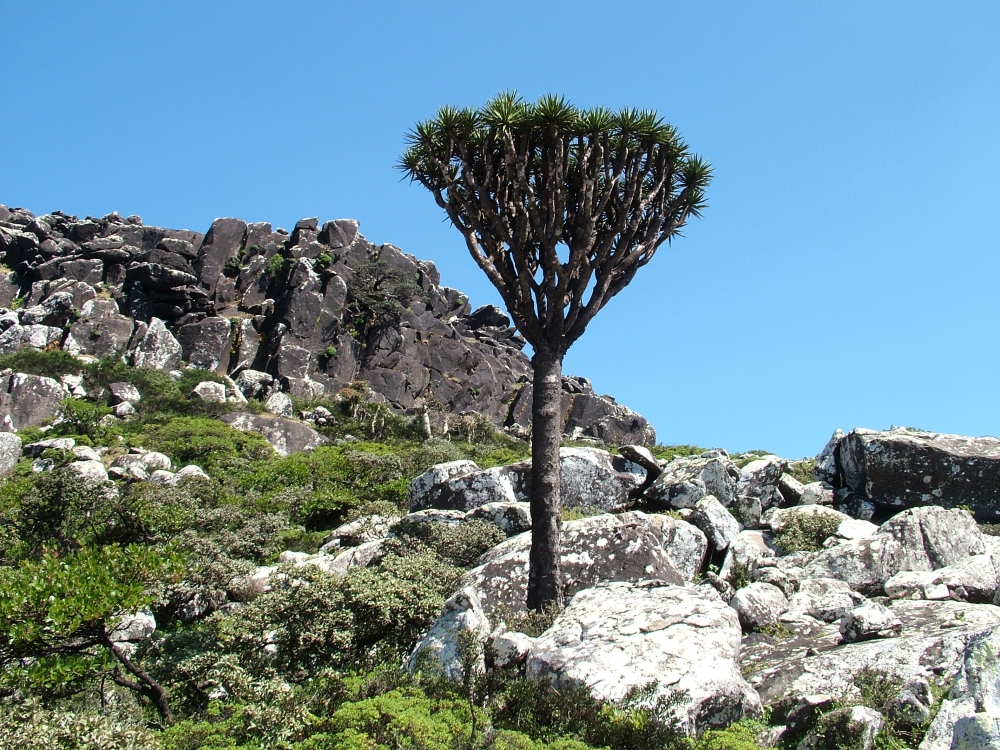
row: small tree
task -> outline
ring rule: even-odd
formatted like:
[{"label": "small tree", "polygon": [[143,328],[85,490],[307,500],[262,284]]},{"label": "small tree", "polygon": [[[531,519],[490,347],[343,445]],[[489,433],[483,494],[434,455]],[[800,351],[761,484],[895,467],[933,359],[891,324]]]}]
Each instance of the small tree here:
[{"label": "small tree", "polygon": [[85,547],[67,557],[47,550],[38,561],[22,561],[19,567],[0,570],[0,689],[38,687],[57,692],[83,680],[103,675],[150,701],[167,724],[173,721],[167,693],[112,636],[123,618],[151,603],[150,587],[180,572],[177,560],[137,545],[100,547]]},{"label": "small tree", "polygon": [[545,96],[531,104],[507,91],[477,110],[442,107],[435,118],[419,124],[407,134],[408,148],[398,165],[411,179],[424,185],[463,235],[471,255],[498,290],[519,331],[533,347],[533,375],[531,509],[533,527],[529,568],[528,607],[534,609],[561,602],[560,547],[560,514],[561,371],[564,354],[608,301],[626,286],[662,243],[676,235],[690,216],[700,216],[711,171],[708,164],[688,151],[676,130],[651,111],[624,109],[616,113],[603,108],[579,111],[560,96]]}]

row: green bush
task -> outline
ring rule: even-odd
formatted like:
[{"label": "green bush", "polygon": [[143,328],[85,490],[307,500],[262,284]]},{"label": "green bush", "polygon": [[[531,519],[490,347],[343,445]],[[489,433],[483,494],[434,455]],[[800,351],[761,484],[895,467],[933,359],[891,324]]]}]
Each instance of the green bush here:
[{"label": "green bush", "polygon": [[0,357],[0,369],[9,368],[16,372],[48,377],[58,379],[63,375],[80,373],[83,368],[81,362],[73,356],[63,351],[43,351],[27,348]]},{"label": "green bush", "polygon": [[68,553],[86,545],[127,544],[142,541],[145,534],[144,525],[138,509],[128,498],[120,496],[110,483],[81,482],[78,474],[66,467],[52,471],[40,473],[14,486],[20,494],[18,508],[11,513],[14,529],[21,546],[18,558],[36,557],[47,549]]},{"label": "green bush", "polygon": [[0,713],[0,744],[8,750],[74,750],[85,746],[80,743],[85,740],[87,750],[146,750],[157,746],[157,736],[145,728],[123,720],[118,715],[89,711],[81,712],[44,708],[35,701],[25,703],[5,706]]},{"label": "green bush", "polygon": [[665,750],[681,750],[687,744],[676,725],[674,700],[655,698],[651,689],[633,691],[618,705],[606,703],[595,699],[584,685],[554,687],[548,683],[510,677],[501,672],[493,672],[486,677],[484,706],[491,718],[494,727],[520,732],[534,739],[552,742],[566,738],[573,738],[590,746],[609,748],[613,750],[633,750],[637,748],[661,748]]},{"label": "green bush", "polygon": [[767,730],[767,726],[760,722],[747,720],[732,725],[725,729],[711,729],[705,732],[693,746],[691,750],[760,750],[761,746],[757,743],[757,738]]},{"label": "green bush", "polygon": [[200,417],[178,417],[159,425],[153,425],[143,431],[142,440],[144,447],[165,453],[180,466],[196,463],[212,477],[215,472],[223,470],[229,460],[245,458],[258,460],[273,455],[273,449],[262,436],[252,433],[245,433],[230,427],[219,420]]},{"label": "green bush", "polygon": [[286,259],[280,254],[274,254],[269,260],[266,267],[267,273],[273,277],[280,276],[286,268]]},{"label": "green bush", "polygon": [[791,462],[788,468],[788,473],[803,484],[808,484],[815,481],[814,472],[817,462],[813,459],[803,459],[803,460]]},{"label": "green bush", "polygon": [[433,523],[419,523],[402,525],[396,529],[402,545],[417,543],[427,548],[440,558],[458,567],[467,568],[474,566],[480,556],[506,539],[506,534],[495,525],[481,520],[470,520],[455,524]]},{"label": "green bush", "polygon": [[817,551],[821,549],[824,541],[836,532],[840,522],[836,517],[820,513],[797,513],[788,519],[783,529],[775,534],[775,542],[788,554],[801,551]]}]

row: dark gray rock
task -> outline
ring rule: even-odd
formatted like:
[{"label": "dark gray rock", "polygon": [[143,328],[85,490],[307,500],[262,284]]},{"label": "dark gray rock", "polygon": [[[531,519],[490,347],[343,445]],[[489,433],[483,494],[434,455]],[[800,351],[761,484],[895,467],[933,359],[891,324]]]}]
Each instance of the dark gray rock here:
[{"label": "dark gray rock", "polygon": [[[575,438],[590,437],[612,445],[631,443],[647,446],[655,444],[655,432],[644,418],[616,402],[611,397],[595,395],[587,380],[568,377],[563,380],[562,407],[563,432]],[[512,404],[505,424],[530,428],[533,389],[530,383],[525,383],[518,392]]]},{"label": "dark gray rock", "polygon": [[843,481],[854,493],[865,496],[877,505],[900,508],[934,505],[950,508],[967,505],[981,520],[1000,521],[1000,439],[990,437],[974,438],[945,434],[918,432],[900,429],[883,432],[855,429],[838,443],[837,459],[843,475]]},{"label": "dark gray rock", "polygon": [[358,236],[359,224],[356,220],[348,219],[326,221],[318,235],[318,241],[334,249],[348,248]]},{"label": "dark gray rock", "polygon": [[61,401],[69,397],[69,393],[61,383],[50,378],[20,373],[16,373],[0,380],[0,387],[7,393],[0,393],[0,415],[2,415],[2,430],[7,431],[15,431],[30,426],[40,426],[52,420],[58,415]]},{"label": "dark gray rock", "polygon": [[228,318],[210,317],[197,322],[189,323],[180,327],[177,332],[177,339],[183,350],[183,357],[193,365],[211,371],[225,372],[228,365],[232,339],[232,327]]},{"label": "dark gray rock", "polygon": [[247,226],[243,220],[232,218],[221,218],[215,220],[205,237],[194,263],[196,273],[201,284],[210,291],[214,291],[220,280],[226,262],[237,255],[246,234]]},{"label": "dark gray rock", "polygon": [[[446,509],[469,510],[490,503],[515,503],[529,500],[531,491],[530,462],[524,462],[483,470],[471,469],[470,462],[454,462],[436,467],[412,483],[410,491],[411,512],[431,507]],[[564,508],[593,507],[608,510],[626,505],[630,492],[643,482],[643,472],[641,468],[603,450],[588,448],[561,448],[560,452],[561,462],[561,501]],[[438,475],[430,476],[436,469],[444,479],[437,484],[425,486]],[[451,473],[460,463],[463,474]]]}]

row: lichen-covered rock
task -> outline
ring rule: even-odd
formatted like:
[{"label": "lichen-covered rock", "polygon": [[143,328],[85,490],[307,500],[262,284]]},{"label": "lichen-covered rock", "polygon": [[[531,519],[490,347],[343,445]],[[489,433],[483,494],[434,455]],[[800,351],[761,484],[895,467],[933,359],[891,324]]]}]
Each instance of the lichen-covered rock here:
[{"label": "lichen-covered rock", "polygon": [[834,490],[827,484],[823,482],[815,482],[805,485],[798,501],[799,505],[808,505],[815,504],[829,506],[834,503]]},{"label": "lichen-covered rock", "polygon": [[401,520],[398,516],[367,515],[342,525],[328,534],[323,540],[321,551],[330,551],[336,548],[354,547],[369,542],[386,538],[389,534],[389,529]]},{"label": "lichen-covered rock", "polygon": [[962,750],[966,748],[994,748],[1000,745],[1000,627],[980,633],[969,639],[960,658],[960,666],[951,684],[951,690],[942,703],[920,746],[920,750]]},{"label": "lichen-covered rock", "polygon": [[694,525],[667,515],[653,513],[646,514],[635,512],[634,517],[645,519],[659,540],[671,563],[686,581],[693,581],[702,570],[708,550],[708,542],[704,533]]},{"label": "lichen-covered rock", "polygon": [[52,420],[59,414],[61,402],[70,395],[66,388],[59,382],[51,378],[20,373],[16,373],[0,379],[0,430],[11,432],[30,426],[40,426]]},{"label": "lichen-covered rock", "polygon": [[169,371],[177,369],[180,365],[183,351],[182,346],[166,327],[162,319],[153,317],[142,333],[136,332],[138,338],[131,347],[129,356],[131,364],[135,367]]},{"label": "lichen-covered rock", "polygon": [[284,456],[301,451],[312,450],[329,442],[325,437],[304,423],[285,418],[266,415],[258,415],[242,413],[221,414],[220,419],[236,429],[246,432],[254,432],[262,435],[272,446],[278,454]]},{"label": "lichen-covered rock", "polygon": [[67,466],[74,471],[85,481],[98,483],[108,481],[108,473],[101,461],[90,460],[72,462]]},{"label": "lichen-covered rock", "polygon": [[744,530],[739,533],[729,546],[720,572],[721,577],[728,581],[732,582],[742,571],[748,574],[752,572],[754,566],[763,558],[772,558],[776,556],[774,549],[769,545],[762,532],[754,530]]},{"label": "lichen-covered rock", "polygon": [[903,686],[930,693],[929,684],[938,684],[939,679],[951,681],[958,672],[966,646],[974,636],[1000,626],[1000,607],[945,601],[903,601],[893,602],[889,609],[903,624],[899,636],[848,643],[843,642],[838,622],[802,629],[796,623],[781,619],[794,630],[791,637],[747,648],[742,657],[742,668],[766,705],[779,706],[806,694],[827,694],[843,702],[858,701],[861,696],[856,681],[860,674],[882,675]]},{"label": "lichen-covered rock", "polygon": [[501,529],[508,536],[516,535],[532,529],[532,523],[529,503],[488,503],[468,512],[465,517],[468,520],[481,520],[494,525]]},{"label": "lichen-covered rock", "polygon": [[113,406],[125,402],[138,403],[141,399],[141,394],[133,384],[125,382],[115,382],[108,385],[108,392],[109,396],[108,401],[109,405]]},{"label": "lichen-covered rock", "polygon": [[201,468],[195,465],[187,465],[176,472],[170,482],[171,485],[177,485],[182,482],[189,480],[209,480],[210,478]]},{"label": "lichen-covered rock", "polygon": [[147,608],[124,615],[115,627],[109,638],[116,643],[136,643],[151,638],[157,626],[153,612]]},{"label": "lichen-covered rock", "polygon": [[839,627],[841,636],[845,642],[852,642],[880,638],[897,637],[902,631],[902,623],[892,611],[883,605],[876,602],[866,601],[846,612],[841,619]]},{"label": "lichen-covered rock", "polygon": [[[963,510],[947,510],[937,507],[924,507],[909,510],[897,515],[882,525],[877,533],[868,538],[843,541],[822,551],[805,567],[809,576],[836,578],[844,581],[861,593],[880,594],[886,581],[901,571],[931,571],[966,560],[969,556],[985,553],[986,546],[983,536],[972,517]],[[819,508],[823,506],[799,506],[803,508]]]},{"label": "lichen-covered rock", "polygon": [[415,649],[406,666],[411,672],[427,669],[440,673],[450,680],[461,682],[465,674],[465,663],[473,661],[473,672],[482,673],[486,671],[483,652],[480,646],[490,634],[490,623],[480,603],[477,591],[472,587],[463,587],[446,601],[441,615]]},{"label": "lichen-covered rock", "polygon": [[849,611],[865,600],[842,581],[828,578],[806,578],[799,582],[797,590],[789,599],[789,605],[786,613],[789,620],[798,619],[802,614],[827,623],[838,621]]},{"label": "lichen-covered rock", "polygon": [[967,506],[980,518],[1000,521],[1000,439],[989,437],[976,438],[945,434],[920,432],[898,429],[883,432],[856,428],[838,444],[837,455],[846,486],[879,505],[902,508],[932,505],[948,508]]},{"label": "lichen-covered rock", "polygon": [[816,458],[816,465],[813,473],[817,479],[839,487],[839,468],[837,464],[837,449],[844,436],[843,430],[837,428],[821,452]]},{"label": "lichen-covered rock", "polygon": [[208,403],[226,403],[226,391],[225,386],[221,383],[210,381],[203,381],[194,386],[191,393],[191,397],[196,398]]},{"label": "lichen-covered rock", "polygon": [[489,642],[494,668],[509,668],[523,663],[534,644],[535,639],[521,632],[511,631],[494,636]]},{"label": "lichen-covered rock", "polygon": [[41,455],[47,450],[68,451],[74,450],[76,446],[76,439],[69,437],[64,438],[53,438],[37,441],[23,446],[23,451],[24,455],[30,458],[35,458]]},{"label": "lichen-covered rock", "polygon": [[358,545],[343,551],[333,550],[336,554],[330,554],[322,551],[316,554],[288,551],[282,552],[279,556],[279,561],[293,564],[297,567],[314,567],[331,576],[344,577],[353,567],[366,567],[375,563],[384,556],[384,539],[378,539]]},{"label": "lichen-covered rock", "polygon": [[[660,579],[677,585],[685,581],[672,563],[662,540],[647,516],[639,513],[625,513],[620,515],[605,514],[563,523],[562,529],[562,556],[561,563],[564,589],[567,596],[602,581],[635,581],[649,579]],[[513,614],[524,611],[527,591],[528,561],[531,540],[529,532],[512,537],[486,553],[480,560],[479,565],[463,575],[462,584],[476,587],[485,612],[490,616],[499,611]]]},{"label": "lichen-covered rock", "polygon": [[783,500],[779,487],[782,477],[788,468],[788,461],[773,455],[768,455],[750,462],[741,468],[736,490],[737,498],[736,502],[740,508],[740,515],[747,526],[755,526],[762,513],[771,507],[779,505]]},{"label": "lichen-covered rock", "polygon": [[741,529],[739,523],[725,507],[713,495],[708,495],[697,502],[687,520],[703,531],[712,545],[718,550],[725,550],[737,537]]},{"label": "lichen-covered rock", "polygon": [[729,604],[737,613],[741,624],[746,632],[758,631],[776,625],[780,617],[789,608],[789,602],[781,589],[773,585],[757,581],[750,584],[736,591]]},{"label": "lichen-covered rock", "polygon": [[480,468],[475,462],[465,459],[461,459],[435,465],[411,481],[408,487],[407,498],[411,511],[427,508],[434,508],[442,495],[449,491],[444,485],[452,478],[479,472]]},{"label": "lichen-covered rock", "polygon": [[294,408],[291,399],[288,394],[278,391],[269,396],[264,403],[264,409],[271,414],[284,417],[292,417],[294,414]]},{"label": "lichen-covered rock", "polygon": [[736,489],[740,471],[723,451],[709,451],[698,457],[680,457],[667,464],[644,496],[654,506],[666,508],[690,508],[707,495],[713,495],[727,508],[736,501]]},{"label": "lichen-covered rock", "polygon": [[965,560],[935,570],[948,590],[951,597],[961,601],[996,604],[996,596],[1000,583],[1000,572],[997,565],[997,558],[990,554],[972,555]]},{"label": "lichen-covered rock", "polygon": [[22,441],[20,437],[12,433],[6,432],[0,432],[0,478],[9,475],[14,469],[21,457],[22,451]]},{"label": "lichen-covered rock", "polygon": [[629,690],[655,684],[657,696],[679,701],[674,710],[683,730],[690,735],[761,714],[758,696],[741,676],[738,666],[741,632],[737,614],[704,586],[691,588],[670,585],[617,582],[604,584],[578,592],[548,631],[535,641],[528,654],[525,673],[532,680],[550,680],[556,685],[585,685],[599,699],[615,701],[623,699]]}]

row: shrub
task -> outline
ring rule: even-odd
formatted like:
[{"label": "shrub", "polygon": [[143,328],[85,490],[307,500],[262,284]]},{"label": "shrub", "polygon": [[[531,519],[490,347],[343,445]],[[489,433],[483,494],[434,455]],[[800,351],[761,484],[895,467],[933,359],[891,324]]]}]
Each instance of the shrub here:
[{"label": "shrub", "polygon": [[101,423],[102,418],[111,413],[111,408],[74,398],[63,400],[61,407],[65,422],[57,426],[57,433],[85,436],[93,440],[103,436],[105,430]]},{"label": "shrub", "polygon": [[803,459],[803,460],[791,462],[788,468],[788,473],[796,479],[804,484],[808,484],[815,481],[814,472],[817,462],[813,459]]},{"label": "shrub", "polygon": [[318,736],[307,747],[326,750],[360,750],[379,747],[419,748],[423,750],[450,750],[465,743],[471,736],[471,709],[467,702],[455,699],[431,700],[418,689],[395,689],[367,700],[346,703],[337,710],[330,719],[331,732],[320,744]]},{"label": "shrub", "polygon": [[421,635],[439,615],[444,602],[461,572],[430,552],[406,556],[388,554],[374,567],[352,569],[342,583],[346,606],[354,615],[354,645],[356,657],[360,659],[380,661],[410,653]]},{"label": "shrub", "polygon": [[239,431],[218,420],[198,417],[179,417],[148,430],[144,436],[145,447],[165,453],[180,465],[197,464],[211,476],[229,460],[243,458],[260,459],[273,454],[273,450],[264,438],[258,435]]},{"label": "shrub", "polygon": [[128,497],[120,497],[110,483],[82,482],[75,472],[65,467],[52,471],[39,474],[18,485],[19,505],[13,516],[17,536],[23,546],[18,557],[35,557],[47,549],[71,552],[84,545],[126,544],[142,541],[144,534],[144,525],[137,508]]},{"label": "shrub", "polygon": [[840,521],[835,517],[820,513],[797,513],[789,518],[784,528],[779,532],[775,534],[775,542],[788,554],[800,551],[817,551],[821,549],[824,541],[837,531]]},{"label": "shrub", "polygon": [[708,729],[693,746],[692,750],[759,750],[760,746],[757,741],[757,737],[767,730],[767,726],[761,722],[746,720],[732,725],[725,729]]},{"label": "shrub", "polygon": [[266,267],[267,273],[274,277],[281,275],[284,271],[286,267],[286,259],[280,254],[276,254],[270,258]]},{"label": "shrub", "polygon": [[144,728],[125,721],[115,714],[45,709],[35,701],[7,706],[0,713],[0,739],[7,750],[54,750],[78,748],[82,738],[86,738],[86,747],[96,750],[144,750],[156,746],[156,736]]},{"label": "shrub", "polygon": [[470,520],[455,524],[433,523],[419,523],[402,525],[396,530],[403,544],[416,542],[425,547],[442,559],[456,566],[466,568],[472,567],[480,556],[506,539],[506,535],[496,525],[480,520]]},{"label": "shrub", "polygon": [[63,375],[79,373],[83,368],[81,362],[71,355],[62,351],[41,351],[33,349],[24,349],[0,357],[0,369],[9,368],[16,372],[42,376],[58,379]]},{"label": "shrub", "polygon": [[678,457],[699,456],[708,449],[693,445],[681,445],[665,446],[658,444],[652,448],[652,453],[658,460],[668,462]]},{"label": "shrub", "polygon": [[588,745],[616,750],[633,750],[637,748],[682,748],[684,742],[674,719],[675,701],[654,698],[650,689],[633,691],[618,705],[605,703],[595,699],[585,685],[560,686],[558,690],[548,683],[510,677],[501,672],[491,672],[486,679],[484,705],[492,719],[494,727],[523,733],[536,740],[551,742],[572,737]]}]

